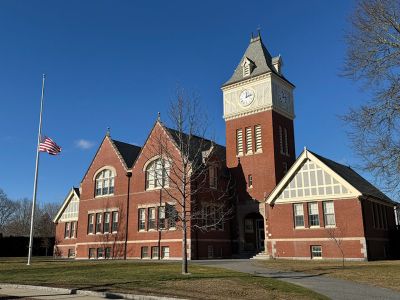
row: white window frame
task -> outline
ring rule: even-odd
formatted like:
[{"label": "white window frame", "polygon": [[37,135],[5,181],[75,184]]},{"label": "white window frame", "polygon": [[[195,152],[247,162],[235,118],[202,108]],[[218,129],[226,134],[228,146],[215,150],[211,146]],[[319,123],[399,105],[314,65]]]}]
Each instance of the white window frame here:
[{"label": "white window frame", "polygon": [[254,126],[255,140],[255,153],[261,153],[262,151],[262,136],[261,125],[256,125]]},{"label": "white window frame", "polygon": [[241,128],[236,130],[236,151],[238,156],[242,156],[243,154],[243,131]]},{"label": "white window frame", "polygon": [[246,147],[246,155],[254,154],[253,153],[253,145],[252,132],[252,128],[250,127],[246,127],[245,129]]},{"label": "white window frame", "polygon": [[95,197],[100,197],[105,196],[114,195],[114,181],[115,175],[114,171],[110,168],[105,168],[98,172],[95,177]]},{"label": "white window frame", "polygon": [[169,187],[169,164],[167,160],[157,157],[159,158],[154,159],[147,164],[145,168],[145,186],[146,190],[154,190]]},{"label": "white window frame", "polygon": [[[104,213],[104,217],[103,232],[106,233],[110,233],[110,221],[111,217],[110,216],[110,212],[106,212]],[[108,229],[106,229],[106,224],[108,227]]]},{"label": "white window frame", "polygon": [[161,258],[164,259],[168,259],[170,256],[170,250],[169,246],[162,246],[161,249]]},{"label": "white window frame", "polygon": [[[88,234],[95,234],[95,215],[96,214],[92,213],[88,215]],[[92,227],[92,230],[89,229]]]},{"label": "white window frame", "polygon": [[[334,201],[324,201],[323,204],[324,222],[325,227],[336,227],[336,222],[334,205]],[[328,224],[328,216],[333,216],[333,224]],[[330,206],[331,204],[331,207],[327,207]]]},{"label": "white window frame", "polygon": [[[293,204],[294,222],[294,227],[297,228],[305,228],[304,208],[304,207],[303,203],[295,203]],[[302,225],[297,225],[297,217],[302,217]],[[302,208],[298,210],[295,208]],[[298,213],[302,212],[301,213],[301,214]]]},{"label": "white window frame", "polygon": [[[139,218],[138,219],[138,231],[146,231],[146,208],[139,208],[138,213]],[[143,224],[143,228],[141,228],[142,226]]]},{"label": "white window frame", "polygon": [[[156,207],[149,207],[148,210],[148,222],[147,227],[149,231],[154,230],[156,230]],[[151,213],[152,211],[153,213],[153,214]]]},{"label": "white window frame", "polygon": [[112,215],[111,224],[111,229],[112,233],[116,233],[118,231],[119,223],[119,212],[117,211],[113,211],[111,215]]},{"label": "white window frame", "polygon": [[[101,234],[102,232],[102,220],[103,214],[101,213],[96,213],[95,216],[96,216],[95,219],[95,233],[97,234]],[[100,228],[98,230],[98,226],[99,224]],[[99,215],[99,219],[98,217]]]},{"label": "white window frame", "polygon": [[[320,227],[319,212],[319,207],[318,202],[309,202],[308,205],[308,215],[309,227],[312,228],[316,228]],[[315,224],[313,225],[311,224],[312,216],[317,216],[316,221],[317,219],[318,223],[316,226]],[[316,206],[316,210],[314,209]]]},{"label": "white window frame", "polygon": [[[310,247],[310,251],[311,259],[322,259],[322,246],[320,245],[311,245]],[[318,255],[315,255],[316,254]]]}]

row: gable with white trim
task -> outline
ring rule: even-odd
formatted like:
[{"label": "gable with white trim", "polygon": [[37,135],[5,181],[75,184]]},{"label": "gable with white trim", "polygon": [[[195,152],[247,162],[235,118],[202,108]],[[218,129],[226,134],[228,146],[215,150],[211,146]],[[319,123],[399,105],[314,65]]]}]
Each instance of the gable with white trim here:
[{"label": "gable with white trim", "polygon": [[291,180],[277,198],[278,202],[280,200],[289,199],[294,200],[308,198],[313,198],[317,197],[322,199],[326,198],[351,196],[352,192],[342,184],[333,176],[309,159],[308,158],[297,173]]},{"label": "gable with white trim", "polygon": [[78,220],[79,210],[79,199],[80,201],[79,193],[76,193],[74,188],[72,188],[68,194],[58,212],[53,221],[56,223],[59,221],[64,222],[72,221],[76,221]]},{"label": "gable with white trim", "polygon": [[287,202],[331,199],[346,198],[351,198],[361,196],[360,192],[306,149],[299,157],[295,163],[281,181],[272,192],[267,199],[267,203],[283,203]]},{"label": "gable with white trim", "polygon": [[65,209],[63,213],[60,218],[60,221],[64,222],[69,221],[74,221],[78,220],[79,206],[79,199],[74,193],[74,195],[70,200],[69,204],[68,205]]}]

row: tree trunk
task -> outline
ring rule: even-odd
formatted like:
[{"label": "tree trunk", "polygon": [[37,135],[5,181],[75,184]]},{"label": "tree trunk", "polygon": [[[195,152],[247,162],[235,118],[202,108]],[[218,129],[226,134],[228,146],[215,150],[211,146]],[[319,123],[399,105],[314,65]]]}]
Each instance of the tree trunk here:
[{"label": "tree trunk", "polygon": [[187,251],[187,235],[186,220],[182,220],[182,227],[183,225],[182,232],[182,274],[188,274],[188,270]]}]

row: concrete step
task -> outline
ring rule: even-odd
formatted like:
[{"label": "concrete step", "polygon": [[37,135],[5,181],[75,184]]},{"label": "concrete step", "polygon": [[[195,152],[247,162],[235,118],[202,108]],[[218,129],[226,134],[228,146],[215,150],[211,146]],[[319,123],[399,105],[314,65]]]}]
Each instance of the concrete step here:
[{"label": "concrete step", "polygon": [[249,259],[258,260],[265,260],[270,259],[270,255],[263,251],[252,257]]}]

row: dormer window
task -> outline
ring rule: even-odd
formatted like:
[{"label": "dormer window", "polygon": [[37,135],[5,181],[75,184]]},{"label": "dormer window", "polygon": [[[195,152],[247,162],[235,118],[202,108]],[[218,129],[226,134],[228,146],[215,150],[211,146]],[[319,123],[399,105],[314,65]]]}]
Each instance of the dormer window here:
[{"label": "dormer window", "polygon": [[249,76],[253,70],[254,68],[254,64],[251,60],[246,57],[244,58],[242,65],[243,73],[243,77]]}]

